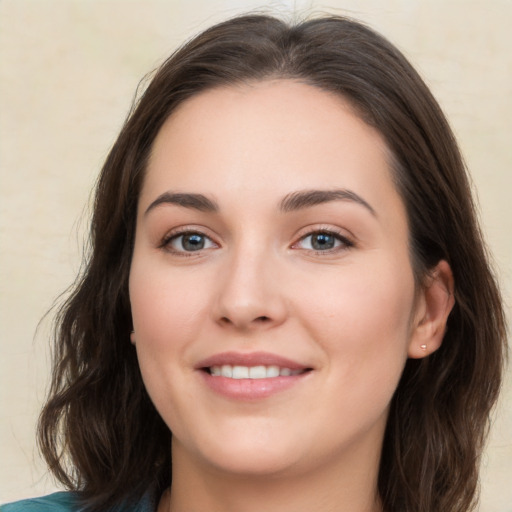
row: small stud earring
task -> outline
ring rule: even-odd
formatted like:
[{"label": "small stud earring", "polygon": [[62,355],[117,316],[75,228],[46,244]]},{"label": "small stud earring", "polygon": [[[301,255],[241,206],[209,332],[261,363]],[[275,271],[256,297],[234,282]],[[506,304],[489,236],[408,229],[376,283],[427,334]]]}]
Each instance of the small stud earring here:
[{"label": "small stud earring", "polygon": [[420,344],[420,348],[424,351],[427,349],[427,345],[426,344],[422,344],[421,346]]}]

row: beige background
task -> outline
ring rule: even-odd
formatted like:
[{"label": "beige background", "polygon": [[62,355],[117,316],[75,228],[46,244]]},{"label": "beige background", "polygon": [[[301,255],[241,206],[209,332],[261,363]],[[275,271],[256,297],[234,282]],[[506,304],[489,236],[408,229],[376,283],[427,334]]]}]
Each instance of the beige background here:
[{"label": "beige background", "polygon": [[[36,334],[36,326],[57,296],[71,283],[80,263],[83,233],[87,225],[89,193],[98,171],[122,123],[139,79],[158,64],[181,42],[209,24],[239,12],[261,7],[263,3],[246,0],[95,1],[91,0],[0,0],[0,334],[0,502],[44,493],[56,488],[47,476],[34,444],[34,426],[47,383],[49,318],[42,321]],[[370,23],[397,44],[419,69],[444,107],[458,136],[478,191],[483,226],[495,259],[511,317],[512,275],[512,122],[512,4],[511,0],[352,0],[324,2],[289,1],[267,3],[273,12],[304,14],[329,11],[354,16]],[[484,460],[481,512],[512,512],[512,385],[509,377]]]}]

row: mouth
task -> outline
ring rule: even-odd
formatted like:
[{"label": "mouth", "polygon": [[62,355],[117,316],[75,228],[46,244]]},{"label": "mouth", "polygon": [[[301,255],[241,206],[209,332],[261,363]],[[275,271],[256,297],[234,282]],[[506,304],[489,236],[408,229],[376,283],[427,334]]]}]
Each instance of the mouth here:
[{"label": "mouth", "polygon": [[209,357],[198,364],[196,368],[203,377],[203,381],[209,389],[229,399],[248,401],[260,400],[293,388],[301,382],[308,381],[308,374],[313,373],[314,368],[275,354],[260,352],[247,353],[227,352]]},{"label": "mouth", "polygon": [[281,377],[287,377],[299,375],[312,370],[311,368],[293,369],[286,367],[282,367],[275,365],[266,365],[248,366],[224,364],[225,365],[218,365],[202,368],[202,370],[214,377],[224,377],[232,379],[267,379]]}]

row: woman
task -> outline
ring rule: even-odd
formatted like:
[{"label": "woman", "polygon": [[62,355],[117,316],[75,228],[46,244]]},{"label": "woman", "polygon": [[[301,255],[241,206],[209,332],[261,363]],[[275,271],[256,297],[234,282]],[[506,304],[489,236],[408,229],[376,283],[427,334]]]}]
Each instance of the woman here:
[{"label": "woman", "polygon": [[[291,26],[267,16],[245,16],[214,26],[184,46],[163,64],[130,115],[105,164],[97,186],[90,261],[57,321],[55,364],[52,389],[40,419],[39,443],[53,473],[73,492],[43,498],[40,505],[63,510],[254,511],[469,511],[475,503],[479,461],[491,410],[498,394],[505,349],[505,326],[498,288],[489,268],[462,160],[447,122],[426,86],[402,55],[383,38],[357,22],[337,17],[318,19]],[[20,501],[4,510],[25,510],[31,504]]]}]

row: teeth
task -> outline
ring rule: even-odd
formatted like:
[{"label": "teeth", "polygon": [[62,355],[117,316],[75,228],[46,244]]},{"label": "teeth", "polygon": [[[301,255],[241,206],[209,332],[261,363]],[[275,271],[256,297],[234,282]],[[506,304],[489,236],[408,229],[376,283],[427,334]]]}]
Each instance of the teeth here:
[{"label": "teeth", "polygon": [[236,379],[255,379],[274,378],[280,376],[292,376],[297,375],[303,372],[303,370],[292,370],[289,368],[282,368],[273,365],[269,366],[263,366],[263,365],[251,367],[235,365],[224,365],[220,366],[212,366],[209,373],[213,376],[221,376]]},{"label": "teeth", "polygon": [[216,376],[220,376],[222,375],[222,371],[220,366],[215,366],[210,368],[211,374],[211,375]]},{"label": "teeth", "polygon": [[266,372],[267,378],[278,377],[280,374],[280,368],[277,366],[270,366],[266,368]]},{"label": "teeth", "polygon": [[248,367],[240,366],[233,366],[232,371],[232,378],[237,379],[245,379],[249,378],[249,369]]},{"label": "teeth", "polygon": [[259,379],[266,378],[267,374],[267,370],[266,370],[265,366],[254,366],[256,367],[252,367],[248,368],[248,377],[252,379]]}]

